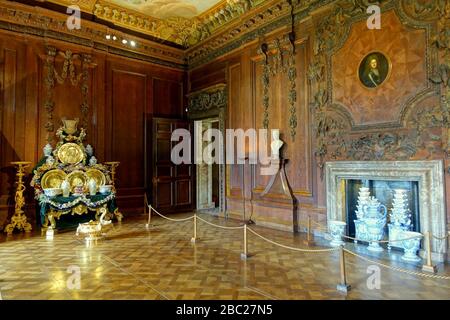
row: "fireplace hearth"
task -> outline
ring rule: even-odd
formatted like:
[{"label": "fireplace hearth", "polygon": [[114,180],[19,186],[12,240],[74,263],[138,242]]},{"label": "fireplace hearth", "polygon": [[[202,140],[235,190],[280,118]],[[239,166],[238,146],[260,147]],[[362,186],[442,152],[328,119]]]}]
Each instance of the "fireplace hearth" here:
[{"label": "fireplace hearth", "polygon": [[[436,236],[445,236],[447,221],[445,203],[444,180],[444,171],[442,161],[436,160],[426,161],[350,161],[326,162],[325,171],[327,198],[327,221],[334,220],[347,222],[346,234],[351,236],[355,234],[354,224],[350,223],[354,210],[354,194],[356,189],[365,184],[379,197],[380,202],[388,206],[392,203],[392,191],[398,187],[408,190],[409,202],[409,207],[412,213],[413,225],[413,231],[424,233],[429,231]],[[443,261],[447,259],[447,243],[443,244],[440,240],[433,239],[432,244],[433,259]],[[423,250],[419,253],[423,256]]]}]

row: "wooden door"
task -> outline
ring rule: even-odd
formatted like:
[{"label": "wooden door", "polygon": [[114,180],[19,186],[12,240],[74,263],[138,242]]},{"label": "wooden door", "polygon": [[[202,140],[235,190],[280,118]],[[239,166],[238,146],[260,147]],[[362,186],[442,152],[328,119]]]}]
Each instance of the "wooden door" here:
[{"label": "wooden door", "polygon": [[193,202],[194,196],[193,185],[194,183],[193,176],[194,165],[190,164],[181,164],[175,165],[171,160],[171,150],[178,142],[176,141],[172,142],[171,137],[173,130],[184,128],[192,133],[192,123],[185,120],[181,120],[161,118],[153,118],[153,174],[152,203],[155,208],[162,212],[176,212],[193,210]]}]

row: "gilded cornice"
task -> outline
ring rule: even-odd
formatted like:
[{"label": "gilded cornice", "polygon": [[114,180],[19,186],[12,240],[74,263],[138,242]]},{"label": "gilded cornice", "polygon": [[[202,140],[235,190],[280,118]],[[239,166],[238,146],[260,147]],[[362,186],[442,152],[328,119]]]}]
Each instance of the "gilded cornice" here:
[{"label": "gilded cornice", "polygon": [[46,0],[50,2],[65,6],[74,5],[78,5],[82,11],[92,14],[96,17],[119,26],[150,35],[154,37],[180,45],[186,48],[190,47],[204,40],[223,29],[223,27],[232,22],[253,9],[272,0],[233,0],[231,1],[223,0],[212,8],[194,18],[190,19],[176,17],[165,19],[161,19],[103,0]]},{"label": "gilded cornice", "polygon": [[[184,50],[170,47],[148,40],[132,36],[123,32],[117,31],[100,24],[84,20],[81,24],[81,29],[68,30],[66,23],[68,16],[64,14],[38,7],[33,7],[11,2],[6,2],[2,1],[0,4],[0,27],[7,30],[24,33],[71,42],[111,52],[120,52],[124,55],[142,56],[148,61],[167,65],[178,68],[184,68]],[[120,42],[123,39],[133,40],[139,44],[133,48]],[[106,39],[107,34],[113,34],[117,37],[117,41],[111,41]]]},{"label": "gilded cornice", "polygon": [[[242,16],[235,22],[225,26],[216,34],[194,46],[186,50],[186,57],[188,62],[189,68],[195,68],[225,54],[278,28],[289,26],[291,22],[291,6],[288,0],[274,0],[266,2],[253,10]],[[300,1],[292,0],[294,12],[295,23],[305,18],[312,12],[335,1],[336,0],[306,0]]]}]

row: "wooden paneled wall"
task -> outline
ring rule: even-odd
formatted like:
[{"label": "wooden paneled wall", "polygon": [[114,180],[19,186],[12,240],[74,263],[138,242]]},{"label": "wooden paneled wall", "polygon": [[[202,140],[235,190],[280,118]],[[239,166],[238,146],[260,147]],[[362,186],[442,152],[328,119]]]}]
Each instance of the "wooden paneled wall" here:
[{"label": "wooden paneled wall", "polygon": [[[47,111],[44,104],[47,90],[45,80],[46,70],[45,65],[46,45],[50,45],[63,52],[70,50],[74,53],[84,53],[93,55],[89,68],[88,95],[89,111],[86,143],[91,144],[99,161],[120,161],[117,178],[119,207],[125,212],[142,212],[144,191],[151,189],[151,121],[154,116],[178,118],[184,117],[184,71],[154,65],[140,61],[119,57],[80,46],[2,31],[0,37],[0,229],[4,224],[7,214],[12,212],[14,188],[14,171],[9,162],[16,160],[28,160],[36,164],[43,153],[42,149],[46,142]],[[73,86],[68,80],[63,84],[55,83],[52,97],[54,102],[53,123],[56,130],[60,125],[60,117],[74,118],[82,116],[80,106],[82,99],[80,84]],[[29,204],[28,215],[34,217],[34,207],[33,192],[28,187],[27,200]],[[61,74],[63,59],[57,57],[55,61],[55,70]],[[80,71],[80,66],[75,64],[76,71]]]},{"label": "wooden paneled wall", "polygon": [[[443,129],[430,126],[426,129],[436,134],[421,137],[422,144],[411,138],[411,144],[415,151],[409,156],[400,151],[396,153],[395,144],[383,145],[382,134],[398,138],[398,145],[409,140],[401,140],[405,131],[415,134],[417,129],[411,120],[414,114],[432,107],[439,108],[440,90],[428,80],[439,63],[430,44],[430,37],[427,30],[435,30],[434,22],[408,21],[398,16],[395,10],[388,10],[382,15],[383,27],[379,30],[368,30],[364,18],[352,23],[348,29],[343,25],[333,33],[335,20],[331,10],[328,18],[323,12],[304,20],[296,26],[295,54],[297,100],[295,104],[298,123],[295,141],[291,140],[289,118],[290,113],[288,97],[290,85],[287,76],[280,73],[271,76],[269,92],[269,128],[279,128],[285,144],[283,151],[284,157],[290,159],[285,169],[298,205],[298,218],[305,219],[307,214],[322,222],[326,220],[325,178],[321,176],[320,159],[316,154],[324,151],[318,149],[318,129],[316,120],[320,115],[314,105],[317,101],[317,87],[312,77],[312,67],[323,61],[323,69],[317,70],[328,98],[326,102],[329,119],[334,119],[332,113],[341,114],[335,119],[346,128],[336,140],[345,145],[339,154],[339,145],[329,138],[324,161],[351,160],[396,160],[439,159],[448,162],[442,149],[431,147],[437,138],[445,137]],[[287,25],[214,60],[210,63],[189,71],[189,91],[196,91],[218,83],[226,83],[228,87],[227,128],[235,129],[262,128],[264,108],[263,103],[263,65],[265,57],[260,50],[262,43],[270,43],[281,38],[291,31]],[[229,215],[242,219],[248,219],[252,206],[267,185],[269,177],[260,175],[259,166],[227,165],[227,210]],[[388,56],[392,65],[391,75],[377,91],[363,88],[358,79],[357,72],[359,64],[366,55],[374,51],[380,51]],[[356,154],[352,147],[369,140],[370,151]],[[449,175],[446,173],[447,189],[447,199],[449,199]],[[325,48],[330,45],[334,46],[329,56]],[[329,18],[330,30],[323,22]]]}]

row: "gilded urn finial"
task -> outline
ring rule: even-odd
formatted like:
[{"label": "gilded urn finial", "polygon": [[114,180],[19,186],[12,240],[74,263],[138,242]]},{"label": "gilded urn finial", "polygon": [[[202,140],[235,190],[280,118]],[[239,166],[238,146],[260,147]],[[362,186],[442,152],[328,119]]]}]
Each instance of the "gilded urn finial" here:
[{"label": "gilded urn finial", "polygon": [[69,120],[65,118],[62,118],[64,132],[68,134],[68,135],[72,135],[76,133],[77,131],[77,126],[79,122],[79,119],[77,118],[73,120]]}]

